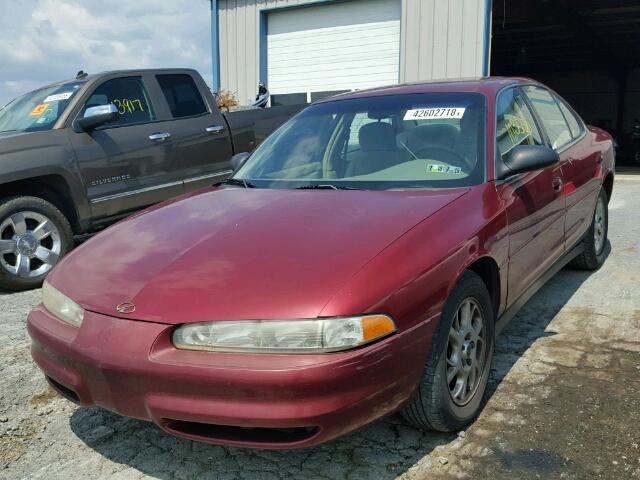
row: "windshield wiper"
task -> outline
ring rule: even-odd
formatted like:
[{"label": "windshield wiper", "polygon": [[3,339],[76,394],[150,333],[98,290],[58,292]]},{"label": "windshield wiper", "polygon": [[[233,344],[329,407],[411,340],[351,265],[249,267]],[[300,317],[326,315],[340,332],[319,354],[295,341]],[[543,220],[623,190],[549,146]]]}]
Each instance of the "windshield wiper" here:
[{"label": "windshield wiper", "polygon": [[257,186],[252,183],[242,179],[240,179],[230,178],[226,180],[219,183],[220,184],[234,185],[241,186],[245,188],[257,188],[255,187]]},{"label": "windshield wiper", "polygon": [[306,185],[298,187],[295,188],[298,189],[323,189],[344,190],[358,190],[357,188],[345,186],[339,186],[331,184],[317,184],[313,185]]}]

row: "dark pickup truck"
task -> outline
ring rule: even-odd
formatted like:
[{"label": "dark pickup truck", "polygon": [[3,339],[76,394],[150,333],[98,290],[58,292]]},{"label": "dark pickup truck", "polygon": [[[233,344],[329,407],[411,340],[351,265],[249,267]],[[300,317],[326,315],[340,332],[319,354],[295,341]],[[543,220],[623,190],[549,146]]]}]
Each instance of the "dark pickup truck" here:
[{"label": "dark pickup truck", "polygon": [[236,153],[250,151],[301,107],[279,107],[222,113],[204,81],[196,71],[187,69],[163,69],[108,72],[95,75],[80,74],[74,79],[54,84],[19,97],[0,110],[0,288],[19,290],[38,286],[55,263],[73,247],[73,235],[95,231],[132,212],[197,188],[223,180],[232,173],[230,159]]}]

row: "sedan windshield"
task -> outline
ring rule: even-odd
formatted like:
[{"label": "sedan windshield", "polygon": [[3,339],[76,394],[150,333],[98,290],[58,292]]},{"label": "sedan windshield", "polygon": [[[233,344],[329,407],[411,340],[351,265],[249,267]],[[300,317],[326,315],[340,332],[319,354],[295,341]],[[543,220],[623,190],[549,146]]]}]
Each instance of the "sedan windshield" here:
[{"label": "sedan windshield", "polygon": [[80,88],[83,82],[72,82],[64,84],[48,87],[28,93],[16,99],[0,110],[0,133],[13,131],[26,132],[51,129],[68,105],[72,97]]},{"label": "sedan windshield", "polygon": [[444,188],[468,186],[480,183],[485,179],[485,97],[475,93],[429,93],[384,96],[332,101],[311,106],[287,122],[256,149],[234,176],[234,180],[260,188],[394,189],[411,188]]}]

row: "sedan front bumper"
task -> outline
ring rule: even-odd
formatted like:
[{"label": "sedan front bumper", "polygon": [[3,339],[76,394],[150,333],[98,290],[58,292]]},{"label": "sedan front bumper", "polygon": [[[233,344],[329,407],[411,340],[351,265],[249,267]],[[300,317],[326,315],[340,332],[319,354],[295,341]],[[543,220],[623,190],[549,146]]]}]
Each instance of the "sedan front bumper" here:
[{"label": "sedan front bumper", "polygon": [[408,399],[420,379],[435,323],[432,319],[367,347],[345,352],[313,355],[271,354],[237,354],[176,350],[171,343],[172,325],[115,318],[87,311],[82,326],[78,328],[62,323],[40,305],[29,314],[28,330],[32,340],[32,356],[57,392],[80,405],[97,405],[122,415],[152,421],[169,433],[194,440],[226,445],[265,448],[295,448],[315,445],[343,435],[391,412]]}]

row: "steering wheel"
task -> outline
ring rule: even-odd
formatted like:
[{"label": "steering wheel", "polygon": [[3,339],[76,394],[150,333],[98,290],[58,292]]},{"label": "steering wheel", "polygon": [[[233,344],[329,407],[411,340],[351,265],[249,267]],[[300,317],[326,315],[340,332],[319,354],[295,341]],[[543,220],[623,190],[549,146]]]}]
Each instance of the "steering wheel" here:
[{"label": "steering wheel", "polygon": [[[470,168],[464,156],[452,149],[447,147],[439,146],[433,145],[435,146],[429,146],[423,147],[414,152],[415,156],[419,158],[430,158],[465,169]],[[454,161],[452,162],[439,158],[441,155],[432,156],[424,152],[435,152],[444,153],[445,159],[447,156]]]}]

